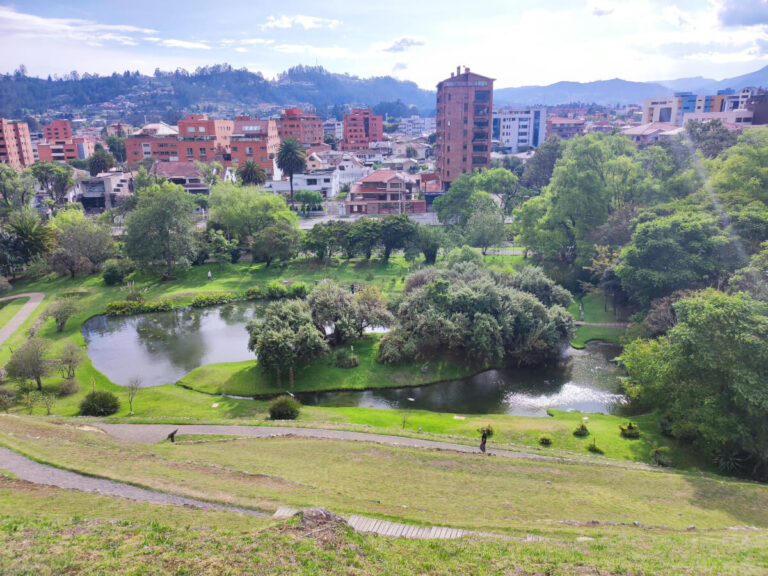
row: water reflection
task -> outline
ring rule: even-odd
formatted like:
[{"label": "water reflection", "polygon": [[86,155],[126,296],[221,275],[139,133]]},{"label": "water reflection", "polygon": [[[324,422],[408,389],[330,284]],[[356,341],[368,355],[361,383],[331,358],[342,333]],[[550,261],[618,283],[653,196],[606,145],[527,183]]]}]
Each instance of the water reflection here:
[{"label": "water reflection", "polygon": [[330,406],[353,406],[396,409],[411,408],[442,412],[475,413],[501,413],[515,415],[544,416],[548,408],[594,412],[611,412],[625,400],[618,392],[621,370],[612,360],[620,351],[619,347],[595,342],[589,344],[585,350],[566,350],[562,358],[548,366],[490,370],[466,379],[414,388],[387,389],[355,392],[350,391],[304,394],[300,398],[304,404]]},{"label": "water reflection", "polygon": [[259,304],[239,302],[206,309],[187,308],[141,316],[117,317],[97,316],[87,321],[82,329],[88,353],[96,368],[117,384],[124,385],[135,376],[141,377],[144,386],[153,386],[175,382],[193,369],[206,364],[247,360],[255,358],[247,349],[248,336],[244,326],[261,308]]}]

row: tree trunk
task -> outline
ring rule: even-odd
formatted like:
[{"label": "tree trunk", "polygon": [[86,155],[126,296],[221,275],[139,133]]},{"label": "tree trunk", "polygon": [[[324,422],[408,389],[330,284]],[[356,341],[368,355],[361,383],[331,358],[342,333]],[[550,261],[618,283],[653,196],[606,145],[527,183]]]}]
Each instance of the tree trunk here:
[{"label": "tree trunk", "polygon": [[289,371],[289,386],[292,390],[294,386],[294,368],[290,366]]},{"label": "tree trunk", "polygon": [[292,172],[289,176],[290,190],[290,199],[291,203],[293,203],[294,197],[293,178],[293,174]]},{"label": "tree trunk", "polygon": [[39,376],[35,378],[37,385],[37,387],[38,391],[42,391],[42,386],[41,379]]}]

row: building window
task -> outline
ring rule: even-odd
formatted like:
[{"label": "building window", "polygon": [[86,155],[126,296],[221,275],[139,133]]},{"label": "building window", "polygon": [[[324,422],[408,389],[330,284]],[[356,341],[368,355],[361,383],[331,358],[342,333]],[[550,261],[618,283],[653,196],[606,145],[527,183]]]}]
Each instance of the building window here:
[{"label": "building window", "polygon": [[195,127],[193,126],[191,126],[187,128],[188,133],[194,133],[195,131]]},{"label": "building window", "polygon": [[188,156],[192,156],[193,154],[193,149],[190,147],[188,147],[187,150],[187,154]]},{"label": "building window", "polygon": [[199,147],[200,156],[206,156],[207,154],[206,148],[202,147],[200,149]]},{"label": "building window", "polygon": [[252,155],[253,153],[253,147],[249,146],[247,146],[245,150],[246,154],[248,155]]},{"label": "building window", "polygon": [[200,126],[198,129],[198,131],[202,133],[206,132],[206,128],[204,126]]}]

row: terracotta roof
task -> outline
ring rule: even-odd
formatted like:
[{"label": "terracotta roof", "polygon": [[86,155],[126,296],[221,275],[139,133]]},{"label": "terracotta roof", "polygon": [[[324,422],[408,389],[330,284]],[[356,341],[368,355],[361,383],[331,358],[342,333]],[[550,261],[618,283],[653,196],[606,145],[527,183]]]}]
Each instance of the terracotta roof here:
[{"label": "terracotta roof", "polygon": [[658,122],[650,122],[652,123],[642,124],[641,125],[623,129],[622,134],[629,136],[646,136],[662,132],[667,132],[679,129],[679,127],[673,124]]},{"label": "terracotta roof", "polygon": [[415,179],[409,175],[402,172],[397,172],[393,170],[385,169],[375,171],[368,175],[362,178],[359,182],[362,183],[387,182],[397,177],[406,181],[413,181]]},{"label": "terracotta roof", "polygon": [[163,162],[159,161],[154,163],[150,171],[151,174],[170,179],[175,178],[184,178],[188,179],[195,178],[201,178],[200,168],[193,162],[182,161],[168,162]]}]

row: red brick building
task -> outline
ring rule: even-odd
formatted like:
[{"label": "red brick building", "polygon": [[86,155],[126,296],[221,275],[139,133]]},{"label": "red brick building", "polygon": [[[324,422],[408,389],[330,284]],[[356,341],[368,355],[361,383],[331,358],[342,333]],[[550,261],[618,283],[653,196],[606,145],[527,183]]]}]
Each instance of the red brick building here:
[{"label": "red brick building", "polygon": [[378,170],[366,176],[353,185],[345,205],[346,215],[353,215],[414,214],[426,212],[426,204],[420,193],[420,182],[419,178],[405,173],[388,170]]},{"label": "red brick building", "polygon": [[280,117],[276,122],[279,137],[281,141],[288,138],[293,138],[297,140],[306,147],[323,142],[323,122],[317,116],[305,112],[299,108],[290,108],[283,111]]},{"label": "red brick building", "polygon": [[380,115],[373,115],[369,109],[353,109],[350,113],[344,115],[344,139],[340,146],[343,151],[356,151],[368,149],[371,142],[383,141],[383,117]]},{"label": "red brick building", "polygon": [[88,139],[81,137],[76,137],[68,139],[49,140],[44,143],[38,143],[37,147],[38,151],[38,160],[44,162],[67,162],[77,159],[87,159],[94,153],[95,147],[95,143]]},{"label": "red brick building", "polygon": [[55,120],[48,124],[43,126],[43,132],[45,140],[49,143],[52,143],[68,141],[72,141],[73,137],[73,134],[70,122],[67,120]]},{"label": "red brick building", "polygon": [[135,163],[147,158],[152,158],[163,161],[178,161],[180,141],[177,128],[161,122],[147,124],[137,131],[126,138],[126,158],[128,163]]},{"label": "red brick building", "polygon": [[274,161],[280,145],[280,138],[278,134],[277,124],[275,120],[265,120],[253,119],[247,116],[235,118],[234,125],[234,130],[231,136],[230,145],[231,164],[242,164],[250,159],[265,170],[270,179],[274,173]]},{"label": "red brick building", "polygon": [[228,163],[231,137],[234,130],[234,122],[230,120],[213,120],[204,115],[191,115],[178,122],[178,128],[160,122],[147,124],[138,131],[126,138],[126,151],[127,161],[133,163],[146,158],[152,158],[163,161],[200,161],[205,163],[216,161]]},{"label": "red brick building", "polygon": [[583,135],[585,131],[585,118],[580,118],[548,117],[546,123],[546,136],[555,135],[562,139],[569,139],[579,135]]},{"label": "red brick building", "polygon": [[29,130],[27,123],[23,122],[10,122],[0,117],[0,163],[4,163],[10,166],[15,170],[20,172],[26,167],[34,163],[34,158]]},{"label": "red brick building", "polygon": [[494,79],[472,73],[469,68],[465,68],[463,74],[458,66],[455,74],[438,84],[437,89],[436,143],[435,150],[437,172],[445,190],[451,182],[464,173],[470,173],[477,169],[487,169],[490,165],[490,158],[492,133],[493,87]]}]

